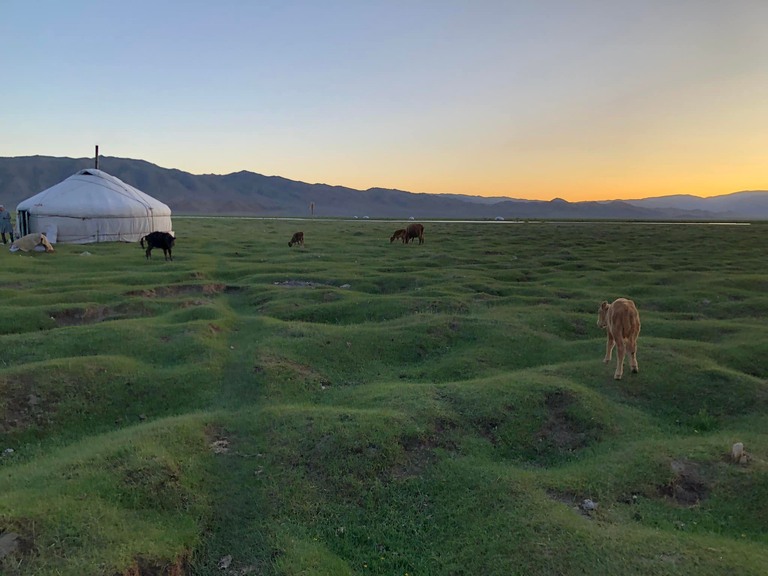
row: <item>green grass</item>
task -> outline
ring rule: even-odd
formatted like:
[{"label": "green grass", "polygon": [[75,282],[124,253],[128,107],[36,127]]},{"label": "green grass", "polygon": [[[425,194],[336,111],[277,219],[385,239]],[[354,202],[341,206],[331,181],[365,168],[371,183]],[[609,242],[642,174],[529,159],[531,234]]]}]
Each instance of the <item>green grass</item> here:
[{"label": "green grass", "polygon": [[[95,575],[496,575],[763,575],[768,561],[768,372],[765,356],[768,275],[763,274],[767,225],[715,226],[633,223],[489,223],[425,222],[425,245],[388,243],[399,222],[176,218],[175,261],[147,260],[136,244],[58,245],[55,254],[0,254],[5,277],[0,291],[0,539],[16,535],[12,551],[0,547],[0,574],[11,576]],[[606,336],[595,326],[599,302],[623,296],[636,300],[643,325],[637,353],[641,372],[613,381],[613,365],[602,364]],[[751,458],[747,465],[733,465],[727,457],[735,441],[744,442]],[[306,247],[287,248],[287,241],[296,229],[305,231]],[[587,498],[598,504],[591,512],[580,507]]]}]

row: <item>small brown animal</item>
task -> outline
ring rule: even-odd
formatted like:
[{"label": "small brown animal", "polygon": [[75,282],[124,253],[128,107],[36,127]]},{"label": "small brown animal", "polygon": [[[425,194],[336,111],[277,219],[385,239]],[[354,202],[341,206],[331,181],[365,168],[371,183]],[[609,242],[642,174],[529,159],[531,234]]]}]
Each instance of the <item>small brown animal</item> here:
[{"label": "small brown animal", "polygon": [[406,230],[404,229],[397,229],[393,234],[390,239],[390,243],[391,243],[397,239],[401,239],[404,244],[406,240]]},{"label": "small brown animal", "polygon": [[304,233],[301,231],[297,232],[295,232],[292,237],[288,244],[289,247],[291,247],[295,244],[297,244],[303,246],[304,244]]},{"label": "small brown animal", "polygon": [[417,237],[419,240],[419,244],[424,244],[424,225],[417,223],[407,225],[406,232],[405,243],[408,243]]},{"label": "small brown animal", "polygon": [[622,379],[625,353],[629,351],[631,372],[635,373],[639,372],[636,354],[637,348],[637,341],[640,331],[641,325],[638,311],[633,301],[625,298],[619,298],[610,304],[606,301],[602,302],[598,311],[598,318],[597,325],[606,330],[607,336],[605,357],[602,361],[606,364],[610,362],[614,344],[617,349],[617,362],[614,379],[618,380]]}]

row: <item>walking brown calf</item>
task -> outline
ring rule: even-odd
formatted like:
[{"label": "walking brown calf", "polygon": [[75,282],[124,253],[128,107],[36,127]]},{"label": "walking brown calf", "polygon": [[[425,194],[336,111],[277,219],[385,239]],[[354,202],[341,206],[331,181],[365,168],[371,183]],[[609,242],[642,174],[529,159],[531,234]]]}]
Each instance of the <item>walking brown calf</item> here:
[{"label": "walking brown calf", "polygon": [[602,361],[606,364],[610,362],[614,344],[617,349],[617,362],[614,379],[618,380],[622,379],[625,354],[629,351],[631,372],[635,373],[639,371],[636,354],[637,350],[637,341],[640,331],[641,325],[638,311],[633,301],[625,298],[619,298],[610,304],[606,301],[602,302],[598,311],[598,318],[597,325],[606,330],[607,336],[605,357]]}]

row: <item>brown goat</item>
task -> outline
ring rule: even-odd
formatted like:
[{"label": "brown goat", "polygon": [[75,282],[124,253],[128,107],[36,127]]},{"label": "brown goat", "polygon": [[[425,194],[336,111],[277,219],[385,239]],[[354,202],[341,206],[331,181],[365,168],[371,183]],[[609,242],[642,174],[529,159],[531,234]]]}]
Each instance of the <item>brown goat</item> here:
[{"label": "brown goat", "polygon": [[297,232],[295,232],[292,237],[288,244],[289,247],[291,247],[295,244],[299,245],[304,246],[304,233],[301,231]]},{"label": "brown goat", "polygon": [[397,229],[393,234],[390,239],[390,243],[391,243],[397,239],[401,239],[404,244],[406,240],[406,230],[404,229]]},{"label": "brown goat", "polygon": [[418,238],[420,244],[424,244],[424,228],[422,224],[417,223],[413,223],[408,225],[406,229],[405,243],[410,243],[413,239]]},{"label": "brown goat", "polygon": [[606,330],[607,336],[605,357],[602,361],[606,364],[610,362],[614,344],[617,349],[617,362],[614,379],[618,380],[622,379],[625,353],[629,351],[631,372],[635,373],[639,372],[636,354],[637,348],[637,340],[641,326],[639,314],[633,301],[625,298],[619,298],[610,304],[606,301],[602,302],[598,311],[598,318],[597,325]]}]

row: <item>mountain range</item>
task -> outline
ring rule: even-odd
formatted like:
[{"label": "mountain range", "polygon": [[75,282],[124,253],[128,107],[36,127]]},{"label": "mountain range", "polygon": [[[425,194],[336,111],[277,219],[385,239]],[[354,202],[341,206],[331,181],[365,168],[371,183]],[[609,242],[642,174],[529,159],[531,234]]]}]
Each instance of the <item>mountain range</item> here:
[{"label": "mountain range", "polygon": [[[143,160],[100,156],[99,168],[169,205],[175,214],[202,215],[243,215],[281,217],[315,216],[331,217],[487,219],[617,219],[640,220],[768,220],[768,191],[744,191],[706,198],[689,195],[674,195],[642,199],[571,202],[558,198],[549,201],[529,200],[501,197],[491,198],[460,194],[430,194],[380,188],[361,190],[325,184],[313,184],[245,171],[222,175],[195,175],[175,169],[163,168]],[[95,167],[95,159],[40,156],[0,157],[0,202],[13,212],[19,202],[61,181],[83,169]]]}]

